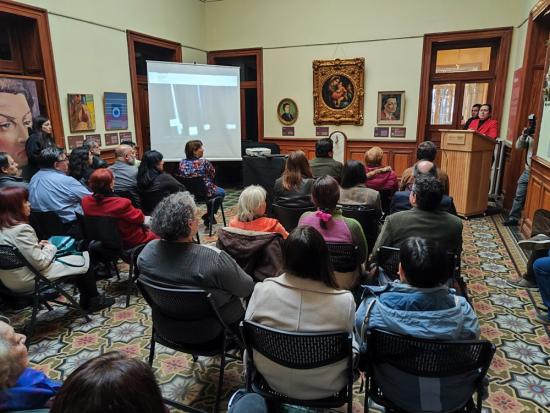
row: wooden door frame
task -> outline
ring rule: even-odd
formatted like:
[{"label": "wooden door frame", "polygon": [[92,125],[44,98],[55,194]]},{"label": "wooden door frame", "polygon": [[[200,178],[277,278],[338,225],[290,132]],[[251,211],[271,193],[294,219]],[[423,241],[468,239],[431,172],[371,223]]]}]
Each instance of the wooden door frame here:
[{"label": "wooden door frame", "polygon": [[129,30],[127,30],[128,53],[129,59],[130,74],[132,93],[132,97],[134,117],[135,135],[136,135],[135,142],[139,148],[143,148],[143,137],[141,127],[141,116],[139,104],[138,82],[138,78],[135,60],[135,43],[143,43],[145,44],[172,50],[174,51],[174,62],[182,63],[182,47],[180,43],[151,36]]},{"label": "wooden door frame", "polygon": [[55,140],[57,146],[65,147],[64,131],[60,103],[53,53],[47,9],[27,5],[11,1],[0,0],[0,12],[11,14],[33,19],[36,23],[41,53],[41,61],[45,86],[46,104],[48,111],[48,115],[52,123],[53,133]]},{"label": "wooden door frame", "polygon": [[499,40],[499,47],[496,60],[495,73],[496,78],[493,97],[493,107],[492,116],[498,120],[502,120],[502,115],[504,103],[504,97],[506,86],[508,65],[513,31],[513,27],[497,28],[496,29],[450,32],[426,34],[424,38],[420,86],[417,131],[417,141],[423,141],[426,137],[426,126],[430,115],[428,109],[428,103],[430,100],[430,76],[433,64],[435,66],[435,58],[432,52],[434,46],[441,43],[475,41],[477,40],[484,41],[495,39]]},{"label": "wooden door frame", "polygon": [[263,98],[263,48],[248,48],[246,49],[239,49],[221,50],[211,51],[207,53],[207,64],[214,64],[217,57],[229,57],[256,56],[256,65],[257,75],[256,79],[257,101],[258,142],[262,142],[264,138],[264,121]]}]

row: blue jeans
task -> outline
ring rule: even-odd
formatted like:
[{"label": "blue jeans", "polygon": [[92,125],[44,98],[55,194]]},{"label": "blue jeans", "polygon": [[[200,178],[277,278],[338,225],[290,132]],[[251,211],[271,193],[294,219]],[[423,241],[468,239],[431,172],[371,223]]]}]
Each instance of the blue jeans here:
[{"label": "blue jeans", "polygon": [[247,413],[251,412],[258,413],[267,413],[268,409],[265,401],[260,395],[253,393],[247,393],[233,405],[231,407],[227,413]]},{"label": "blue jeans", "polygon": [[524,206],[529,178],[529,170],[525,170],[519,178],[517,183],[517,187],[515,195],[512,206],[510,210],[509,217],[511,219],[519,220],[521,217],[521,213]]},{"label": "blue jeans", "polygon": [[549,308],[549,316],[550,314],[550,251],[548,251],[546,257],[539,258],[535,260],[533,266],[536,282],[539,288],[543,303]]},{"label": "blue jeans", "polygon": [[[217,187],[216,191],[214,193],[211,197],[212,198],[217,197],[221,198],[219,202],[215,202],[214,205],[214,213],[215,215],[218,211],[219,207],[221,203],[225,197],[226,194],[224,189],[220,187]],[[208,213],[209,211],[210,203],[209,205],[208,203]]]}]

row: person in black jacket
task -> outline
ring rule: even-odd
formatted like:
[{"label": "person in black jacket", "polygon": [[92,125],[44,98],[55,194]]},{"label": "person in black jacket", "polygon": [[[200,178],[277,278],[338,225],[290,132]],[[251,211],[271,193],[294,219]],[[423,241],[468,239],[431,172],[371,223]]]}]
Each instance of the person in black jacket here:
[{"label": "person in black jacket", "polygon": [[28,165],[24,173],[26,180],[30,181],[32,177],[39,169],[39,162],[40,152],[47,147],[56,146],[52,134],[52,127],[51,122],[48,118],[41,116],[37,116],[33,121],[33,129],[26,143],[25,148],[28,159]]},{"label": "person in black jacket", "polygon": [[91,153],[93,157],[92,164],[92,169],[105,168],[108,166],[106,161],[101,158],[100,153],[101,155],[101,150],[100,146],[96,140],[90,137],[84,141],[84,145],[89,147]]}]

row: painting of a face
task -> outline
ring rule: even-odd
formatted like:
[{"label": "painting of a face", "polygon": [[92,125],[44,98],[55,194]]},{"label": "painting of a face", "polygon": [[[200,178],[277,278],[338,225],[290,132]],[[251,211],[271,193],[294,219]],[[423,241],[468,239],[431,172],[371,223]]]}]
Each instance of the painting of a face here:
[{"label": "painting of a face", "polygon": [[279,102],[277,109],[277,114],[279,121],[285,125],[291,125],[295,123],[297,119],[298,115],[298,109],[296,103],[292,99],[286,98]]},{"label": "painting of a face", "polygon": [[323,85],[322,90],[322,95],[324,103],[329,107],[333,109],[343,109],[352,103],[354,96],[354,88],[352,82],[347,76],[341,75],[333,76],[327,79]]},{"label": "painting of a face", "polygon": [[21,94],[5,93],[0,93],[0,151],[5,152],[11,155],[17,164],[24,167],[27,163],[27,156],[25,150],[25,144],[28,138],[28,128],[32,127],[32,109],[30,108],[25,95]]}]

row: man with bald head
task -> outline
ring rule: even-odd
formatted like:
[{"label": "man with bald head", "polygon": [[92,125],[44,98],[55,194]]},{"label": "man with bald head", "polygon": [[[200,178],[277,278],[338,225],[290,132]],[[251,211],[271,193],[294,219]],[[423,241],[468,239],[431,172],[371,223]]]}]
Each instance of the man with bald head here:
[{"label": "man with bald head", "polygon": [[[421,161],[429,161],[433,163],[435,160],[437,152],[437,147],[432,141],[423,141],[417,148],[416,156],[417,160],[417,163],[403,171],[399,187],[399,191],[411,190],[412,185],[414,181],[414,166]],[[437,174],[438,177],[443,186],[444,195],[449,195],[449,187],[448,176],[446,172],[436,166]]]},{"label": "man with bald head", "polygon": [[[416,179],[422,176],[432,176],[440,181],[437,167],[433,162],[426,160],[422,160],[413,165],[413,173],[410,182],[412,186]],[[404,190],[396,192],[393,196],[390,207],[390,214],[411,209],[413,206],[410,200],[411,194],[411,190],[406,188]],[[452,198],[444,194],[441,200],[440,209],[451,213],[452,214],[456,215],[456,210]]]},{"label": "man with bald head", "polygon": [[138,170],[135,166],[136,158],[136,150],[129,145],[121,144],[115,150],[116,162],[108,168],[112,171],[115,179],[115,184],[114,191],[119,192],[123,191],[129,194],[135,207],[140,207],[140,199],[137,184],[137,174]]}]

